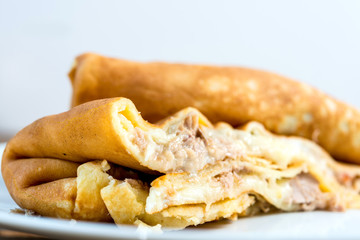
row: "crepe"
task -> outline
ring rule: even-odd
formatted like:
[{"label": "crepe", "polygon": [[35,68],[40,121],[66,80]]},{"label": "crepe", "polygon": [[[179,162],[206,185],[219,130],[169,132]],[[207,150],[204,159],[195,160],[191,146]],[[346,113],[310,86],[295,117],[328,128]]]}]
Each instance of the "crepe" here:
[{"label": "crepe", "polygon": [[74,65],[69,74],[73,88],[72,107],[96,99],[115,97],[126,97],[133,101],[145,119],[154,122],[158,121],[186,107],[195,107],[201,112],[212,122],[224,121],[235,127],[242,125],[250,121],[257,121],[263,124],[270,131],[279,134],[301,136],[315,141],[331,154],[336,159],[360,164],[360,114],[358,110],[327,95],[305,84],[271,73],[251,69],[235,67],[223,67],[161,63],[157,62],[149,63],[141,63],[103,57],[95,54],[85,54],[76,58]]},{"label": "crepe", "polygon": [[133,103],[127,98],[113,98],[93,101],[75,107],[67,112],[42,118],[27,126],[8,142],[3,156],[1,170],[6,185],[12,197],[19,206],[45,216],[92,221],[113,221],[119,224],[147,224],[151,226],[159,225],[172,228],[181,228],[223,218],[234,219],[240,216],[247,216],[261,212],[276,211],[306,211],[318,209],[333,210],[341,210],[360,207],[359,185],[360,167],[336,162],[321,148],[313,142],[302,138],[279,136],[268,132],[260,123],[251,122],[241,128],[235,129],[226,123],[213,124],[195,108],[186,108],[156,124],[149,123],[143,119]]}]

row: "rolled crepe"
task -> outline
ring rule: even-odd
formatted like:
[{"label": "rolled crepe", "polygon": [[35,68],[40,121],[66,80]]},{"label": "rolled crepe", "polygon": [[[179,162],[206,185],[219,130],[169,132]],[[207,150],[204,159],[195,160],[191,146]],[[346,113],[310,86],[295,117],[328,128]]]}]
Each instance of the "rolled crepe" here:
[{"label": "rolled crepe", "polygon": [[251,121],[258,121],[273,133],[301,136],[315,141],[337,159],[360,164],[360,114],[358,110],[327,95],[307,85],[272,73],[239,67],[223,67],[160,63],[141,63],[103,57],[95,54],[85,54],[76,58],[75,63],[69,74],[73,86],[72,107],[96,99],[115,97],[126,97],[133,101],[145,119],[151,122],[155,122],[176,112],[186,107],[195,107],[200,111],[212,122],[224,121],[235,127]]},{"label": "rolled crepe", "polygon": [[93,101],[73,108],[67,112],[42,118],[23,129],[7,144],[3,157],[1,170],[6,185],[12,197],[20,207],[32,210],[39,214],[46,216],[93,221],[113,221],[120,224],[145,224],[179,228],[224,218],[235,219],[239,216],[246,216],[259,212],[272,210],[293,211],[321,209],[332,210],[341,210],[360,207],[359,185],[360,167],[338,163],[316,144],[306,139],[273,135],[264,128],[260,123],[252,122],[236,130],[227,123],[213,124],[195,108],[186,108],[156,124],[146,123],[130,99],[120,98],[112,98]]}]

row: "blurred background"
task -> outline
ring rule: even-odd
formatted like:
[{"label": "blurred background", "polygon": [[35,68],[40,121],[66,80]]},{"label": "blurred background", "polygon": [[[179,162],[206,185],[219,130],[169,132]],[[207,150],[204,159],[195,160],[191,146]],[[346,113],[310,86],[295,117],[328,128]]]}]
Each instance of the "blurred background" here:
[{"label": "blurred background", "polygon": [[164,0],[146,1],[42,1],[38,0],[26,1],[10,1],[0,0],[0,141],[5,141],[19,130],[33,121],[43,116],[68,110],[70,104],[71,88],[67,73],[75,56],[84,52],[93,52],[126,59],[142,61],[163,61],[245,66],[272,71],[313,85],[332,95],[357,107],[360,106],[360,28],[360,1],[287,1],[283,0],[261,1],[226,1],[196,0],[168,1]]}]

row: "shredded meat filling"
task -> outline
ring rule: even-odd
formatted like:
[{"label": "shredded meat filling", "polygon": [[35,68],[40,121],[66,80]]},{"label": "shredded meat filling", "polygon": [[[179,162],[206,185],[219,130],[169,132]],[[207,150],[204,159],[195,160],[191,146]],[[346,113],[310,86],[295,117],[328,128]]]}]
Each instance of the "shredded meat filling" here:
[{"label": "shredded meat filling", "polygon": [[313,177],[309,174],[305,173],[301,173],[294,178],[290,181],[290,185],[292,189],[292,194],[290,200],[292,203],[299,204],[300,210],[309,211],[316,209],[318,209],[343,210],[338,207],[336,200],[320,190],[318,181]]},{"label": "shredded meat filling", "polygon": [[[198,116],[195,114],[190,114],[186,117],[175,127],[168,130],[167,134],[174,136],[165,144],[154,144],[155,149],[150,156],[150,159],[155,160],[152,163],[156,162],[163,172],[180,172],[184,171],[189,172],[195,172],[202,168],[207,164],[212,164],[219,160],[223,160],[227,157],[233,156],[234,157],[242,153],[240,146],[236,146],[231,140],[219,135],[214,136],[210,133],[204,133],[199,124]],[[140,128],[135,128],[134,142],[139,148],[141,152],[145,152],[149,145],[149,141],[147,141],[144,133]]]}]

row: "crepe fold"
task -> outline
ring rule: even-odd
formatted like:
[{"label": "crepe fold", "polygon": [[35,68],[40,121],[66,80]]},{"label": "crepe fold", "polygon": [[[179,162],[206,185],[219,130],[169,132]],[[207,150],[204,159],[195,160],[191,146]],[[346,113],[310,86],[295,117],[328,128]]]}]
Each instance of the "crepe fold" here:
[{"label": "crepe fold", "polygon": [[358,110],[327,95],[307,85],[272,73],[239,67],[222,67],[161,63],[157,62],[149,63],[134,62],[105,57],[94,54],[85,54],[76,58],[74,65],[69,74],[73,86],[72,107],[96,99],[115,97],[125,97],[131,99],[145,118],[151,122],[155,122],[186,107],[195,107],[201,112],[212,122],[224,121],[235,127],[251,121],[257,121],[264,124],[266,128],[275,133],[281,134],[301,136],[315,141],[337,159],[360,164],[360,115]]},{"label": "crepe fold", "polygon": [[10,194],[20,207],[32,210],[42,215],[47,216],[94,221],[113,221],[117,223],[145,224],[179,228],[224,218],[235,219],[239,216],[246,216],[259,212],[266,212],[271,210],[292,211],[321,209],[334,210],[360,207],[359,186],[360,167],[337,163],[323,150],[313,142],[302,138],[278,136],[270,133],[260,123],[252,122],[236,130],[227,123],[213,124],[195,108],[186,108],[155,124],[146,122],[131,101],[125,98],[112,98],[93,101],[75,107],[67,112],[42,118],[23,129],[7,144],[2,161],[2,174]]}]

